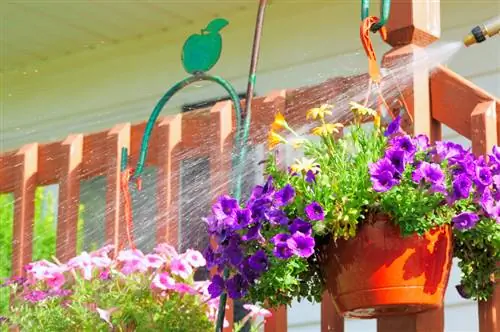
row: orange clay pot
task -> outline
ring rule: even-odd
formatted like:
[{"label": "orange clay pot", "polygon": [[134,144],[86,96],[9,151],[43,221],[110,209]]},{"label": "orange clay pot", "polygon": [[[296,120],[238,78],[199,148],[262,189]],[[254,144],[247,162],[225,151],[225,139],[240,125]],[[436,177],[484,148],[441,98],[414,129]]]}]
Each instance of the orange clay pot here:
[{"label": "orange clay pot", "polygon": [[371,221],[360,224],[356,237],[348,240],[339,240],[322,246],[319,255],[326,286],[338,311],[346,317],[357,318],[371,318],[416,313],[441,306],[448,282],[452,259],[452,242],[451,227],[447,225],[432,230],[420,237],[416,235],[402,237],[399,228],[382,215],[375,215]]}]

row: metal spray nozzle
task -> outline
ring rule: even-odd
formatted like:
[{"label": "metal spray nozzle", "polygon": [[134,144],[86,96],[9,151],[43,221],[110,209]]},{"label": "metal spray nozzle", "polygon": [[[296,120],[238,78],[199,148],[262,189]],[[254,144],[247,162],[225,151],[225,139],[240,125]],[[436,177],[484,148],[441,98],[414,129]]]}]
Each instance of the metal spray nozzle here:
[{"label": "metal spray nozzle", "polygon": [[492,37],[496,35],[500,34],[500,15],[488,21],[481,25],[474,27],[469,34],[465,37],[463,41],[464,45],[468,47],[474,44],[484,42],[488,37]]}]

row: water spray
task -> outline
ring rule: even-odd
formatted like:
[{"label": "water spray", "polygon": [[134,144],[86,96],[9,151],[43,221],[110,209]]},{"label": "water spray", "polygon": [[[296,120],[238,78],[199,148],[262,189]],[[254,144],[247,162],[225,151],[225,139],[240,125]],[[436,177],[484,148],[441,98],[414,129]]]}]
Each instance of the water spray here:
[{"label": "water spray", "polygon": [[468,35],[464,38],[463,42],[466,47],[468,47],[474,44],[483,42],[487,39],[500,34],[500,16],[498,16],[489,20],[481,25],[474,27]]}]

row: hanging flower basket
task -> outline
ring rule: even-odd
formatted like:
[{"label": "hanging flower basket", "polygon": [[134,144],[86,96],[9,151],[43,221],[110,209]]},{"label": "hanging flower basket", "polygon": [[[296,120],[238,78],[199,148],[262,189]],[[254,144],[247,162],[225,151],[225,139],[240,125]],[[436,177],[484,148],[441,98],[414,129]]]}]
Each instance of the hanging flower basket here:
[{"label": "hanging flower basket", "polygon": [[329,241],[319,247],[322,272],[325,279],[325,285],[339,313],[352,318],[367,318],[414,313],[438,307],[442,304],[450,273],[452,258],[452,240],[451,227],[447,225],[430,230],[422,236],[414,235],[403,237],[399,228],[392,223],[387,216],[379,214],[371,216],[371,220],[360,226],[355,237],[348,240]]},{"label": "hanging flower basket", "polygon": [[[218,198],[206,220],[213,242],[204,253],[208,267],[222,273],[213,275],[208,291],[213,298],[226,293],[230,298],[277,307],[305,299],[314,302],[321,302],[325,291],[329,292],[338,311],[346,317],[371,318],[416,313],[441,306],[447,287],[452,259],[457,256],[462,273],[461,292],[474,299],[485,300],[492,294],[491,275],[498,272],[496,263],[500,258],[500,150],[495,146],[490,155],[477,157],[458,144],[441,140],[432,144],[427,136],[409,136],[400,127],[401,117],[397,116],[389,123],[383,123],[379,112],[357,103],[351,103],[352,120],[349,132],[341,133],[342,124],[327,121],[327,117],[333,115],[333,108],[326,105],[309,110],[306,117],[319,124],[310,132],[321,139],[314,141],[292,129],[282,114],[277,114],[269,135],[269,148],[285,145],[301,150],[305,155],[288,167],[278,160],[276,154],[270,153],[265,165],[266,183],[253,188],[246,203],[225,195]],[[363,122],[372,118],[373,128],[364,127]]]}]

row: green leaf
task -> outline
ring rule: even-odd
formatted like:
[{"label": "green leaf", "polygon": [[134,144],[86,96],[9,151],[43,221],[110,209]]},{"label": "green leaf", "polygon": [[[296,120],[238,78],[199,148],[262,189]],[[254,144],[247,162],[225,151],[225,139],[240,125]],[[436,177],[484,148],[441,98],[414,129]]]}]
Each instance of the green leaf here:
[{"label": "green leaf", "polygon": [[221,18],[217,18],[208,23],[208,24],[204,30],[206,32],[213,33],[217,33],[222,29],[230,23],[225,19]]}]

